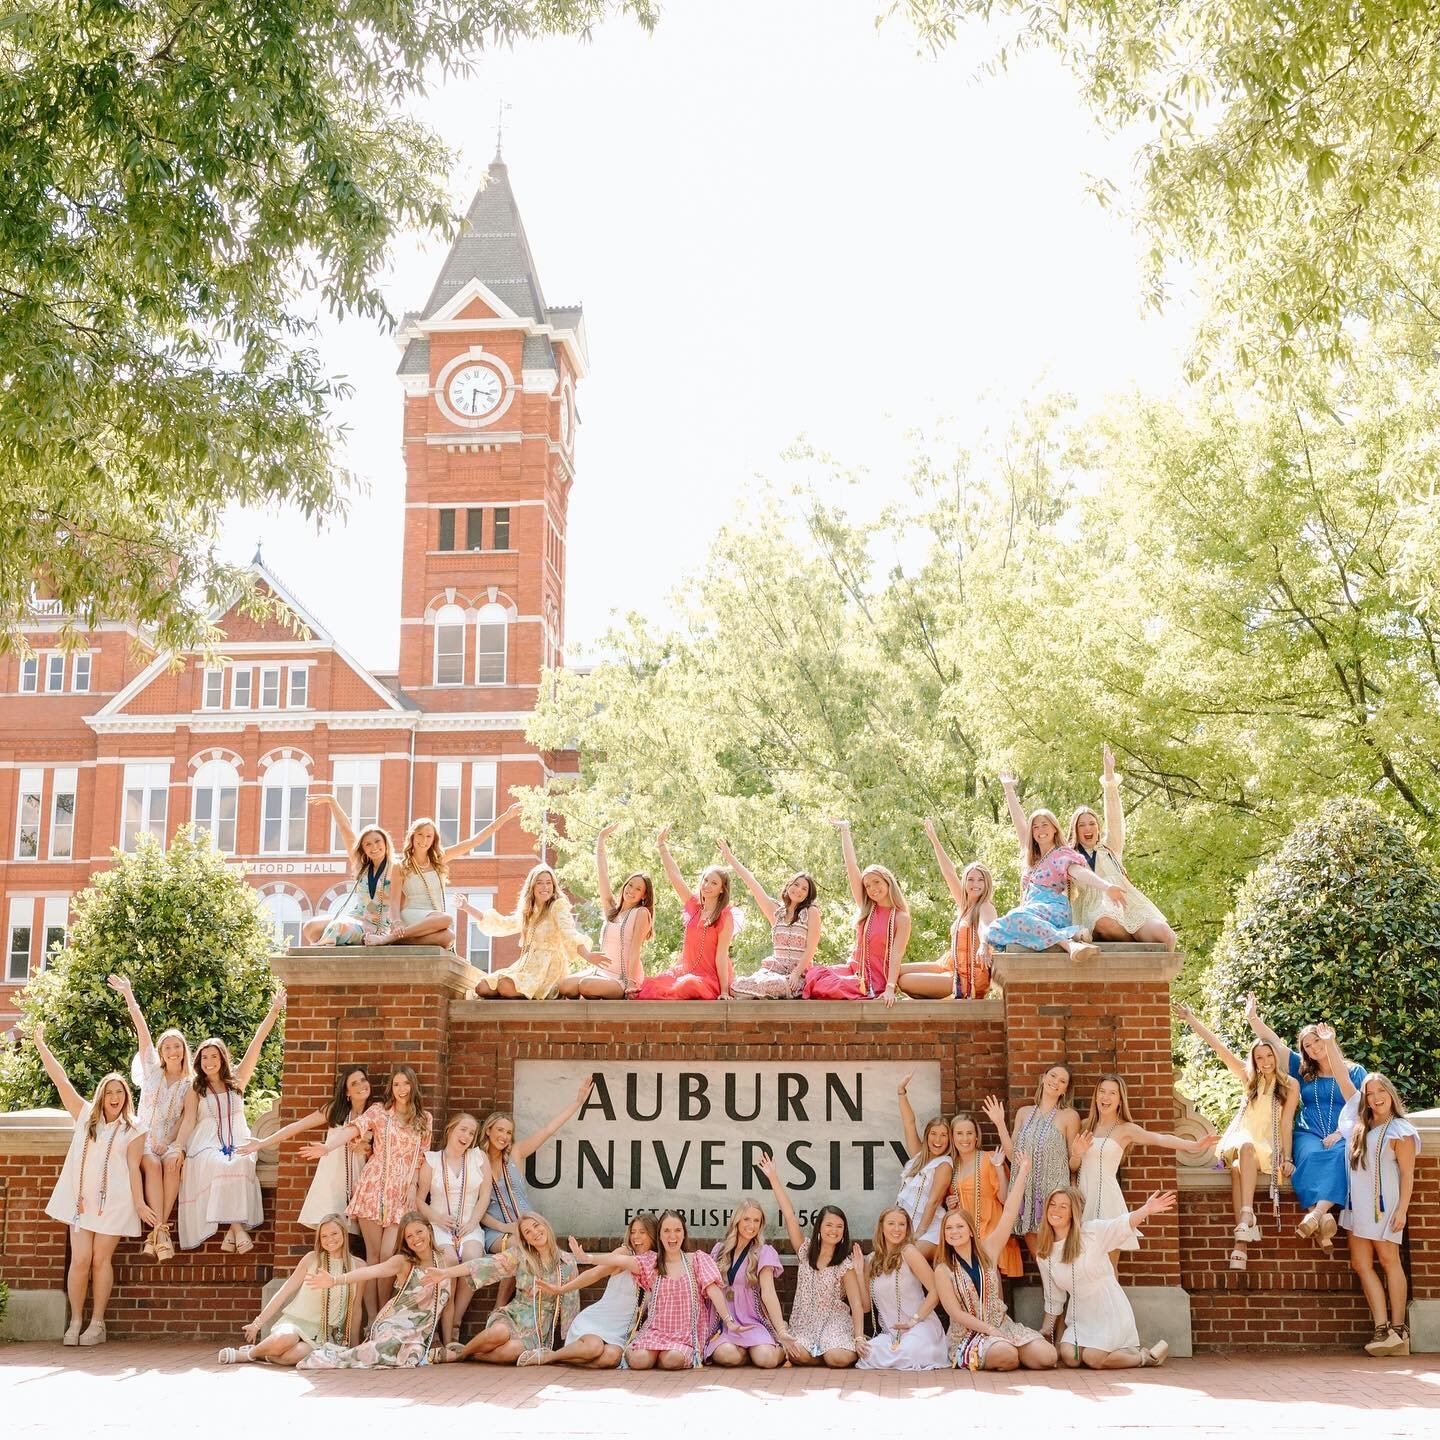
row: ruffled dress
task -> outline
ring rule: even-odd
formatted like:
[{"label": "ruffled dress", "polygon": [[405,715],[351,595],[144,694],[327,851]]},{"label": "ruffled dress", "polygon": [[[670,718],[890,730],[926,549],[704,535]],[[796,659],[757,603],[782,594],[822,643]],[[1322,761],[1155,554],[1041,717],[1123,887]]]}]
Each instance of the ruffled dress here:
[{"label": "ruffled dress", "polygon": [[554,998],[561,981],[571,972],[572,963],[590,948],[588,938],[577,929],[570,901],[563,895],[557,894],[525,937],[521,918],[516,914],[501,914],[492,909],[484,911],[476,922],[482,933],[492,936],[522,935],[522,948],[519,959],[488,976],[488,989],[502,978],[508,978],[523,998],[542,1000]]},{"label": "ruffled dress", "polygon": [[369,1220],[384,1226],[397,1225],[410,1206],[411,1192],[431,1141],[432,1124],[427,1113],[423,1130],[417,1130],[381,1103],[376,1101],[353,1123],[362,1135],[371,1135],[373,1147],[370,1159],[366,1163],[346,1214],[358,1220]]},{"label": "ruffled dress", "polygon": [[706,1251],[685,1252],[683,1273],[673,1275],[661,1269],[658,1255],[651,1251],[638,1256],[637,1284],[651,1299],[644,1324],[631,1342],[632,1349],[657,1352],[678,1351],[694,1366],[700,1365],[717,1321],[706,1292],[723,1280],[714,1260]]},{"label": "ruffled dress", "polygon": [[[777,1280],[784,1271],[776,1249],[768,1244],[761,1244],[756,1258],[755,1279],[751,1280],[749,1247],[733,1259],[726,1274],[721,1275],[728,1305],[736,1326],[711,1337],[705,1351],[707,1359],[720,1345],[728,1343],[747,1349],[757,1346],[778,1344],[765,1312],[760,1291],[760,1277],[767,1271]],[[717,1244],[710,1252],[718,1267],[721,1245]]]},{"label": "ruffled dress", "polygon": [[831,1350],[854,1351],[854,1321],[844,1289],[844,1277],[854,1271],[853,1256],[847,1255],[837,1263],[818,1270],[811,1266],[808,1258],[809,1242],[808,1238],[801,1243],[798,1255],[795,1294],[789,1322],[791,1333],[816,1358]]}]

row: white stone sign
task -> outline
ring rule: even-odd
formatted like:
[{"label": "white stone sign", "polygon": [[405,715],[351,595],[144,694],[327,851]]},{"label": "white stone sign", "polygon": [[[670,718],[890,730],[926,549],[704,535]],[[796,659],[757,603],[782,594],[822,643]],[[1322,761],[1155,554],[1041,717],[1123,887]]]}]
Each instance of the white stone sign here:
[{"label": "white stone sign", "polygon": [[570,1103],[587,1072],[597,1081],[581,1113],[526,1163],[532,1201],[561,1234],[616,1236],[637,1210],[675,1208],[685,1213],[693,1234],[722,1235],[732,1206],[748,1194],[759,1198],[774,1219],[771,1191],[753,1161],[766,1150],[772,1152],[804,1228],[823,1204],[835,1203],[845,1208],[853,1236],[868,1238],[880,1213],[896,1199],[906,1155],[896,1086],[910,1073],[909,1094],[919,1126],[939,1112],[940,1072],[938,1062],[632,1062],[516,1061],[514,1076],[516,1134],[532,1133]]}]

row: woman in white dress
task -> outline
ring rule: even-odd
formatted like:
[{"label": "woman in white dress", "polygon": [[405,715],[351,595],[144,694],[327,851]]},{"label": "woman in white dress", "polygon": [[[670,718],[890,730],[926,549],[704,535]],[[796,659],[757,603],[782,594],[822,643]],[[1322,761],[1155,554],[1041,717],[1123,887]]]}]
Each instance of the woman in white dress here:
[{"label": "woman in white dress", "polygon": [[1170,1347],[1164,1339],[1148,1349],[1141,1347],[1133,1311],[1118,1281],[1109,1253],[1125,1246],[1131,1233],[1142,1228],[1150,1216],[1170,1211],[1176,1203],[1175,1192],[1156,1192],[1138,1209],[1116,1219],[1082,1222],[1084,1199],[1072,1186],[1053,1191],[1047,1198],[1037,1244],[1037,1257],[1047,1308],[1041,1335],[1053,1341],[1060,1316],[1056,1302],[1066,1301],[1064,1334],[1056,1345],[1063,1363],[1072,1368],[1119,1369],[1162,1365]]},{"label": "woman in white dress", "polygon": [[949,1362],[945,1332],[935,1312],[938,1303],[931,1264],[912,1241],[912,1228],[908,1214],[897,1206],[883,1212],[876,1226],[871,1255],[867,1263],[857,1243],[852,1256],[867,1308],[875,1312],[878,1334],[866,1342],[857,1369],[926,1370],[948,1368]]},{"label": "woman in white dress", "polygon": [[653,931],[654,891],[650,875],[635,871],[624,880],[617,899],[609,883],[606,842],[619,826],[613,824],[603,827],[597,836],[596,857],[599,896],[604,918],[598,950],[587,953],[590,965],[559,980],[557,996],[568,999],[622,999],[631,997],[644,981],[642,952]]},{"label": "woman in white dress", "polygon": [[908,1085],[914,1075],[907,1075],[897,1088],[906,1148],[911,1158],[905,1166],[896,1203],[910,1218],[915,1243],[927,1260],[932,1260],[939,1242],[941,1222],[954,1168],[949,1121],[943,1116],[932,1117],[925,1125],[923,1139],[917,1128],[913,1109],[908,1098]]},{"label": "woman in white dress", "polygon": [[128,978],[111,974],[107,982],[124,1000],[137,1036],[138,1048],[131,1065],[131,1077],[140,1087],[137,1121],[147,1134],[141,1157],[141,1170],[147,1203],[160,1219],[146,1237],[141,1253],[162,1263],[173,1258],[174,1248],[168,1221],[177,1201],[185,1151],[177,1139],[183,1116],[184,1099],[191,1079],[192,1056],[186,1039],[178,1029],[166,1029],[154,1043]]},{"label": "woman in white dress", "polygon": [[[65,1345],[95,1346],[106,1341],[105,1315],[113,1282],[113,1256],[121,1236],[140,1236],[142,1224],[154,1226],[155,1213],[145,1200],[140,1165],[145,1133],[137,1124],[131,1092],[123,1077],[113,1072],[101,1078],[91,1101],[84,1101],[44,1041],[43,1026],[36,1025],[32,1036],[37,1052],[75,1128],[62,1170],[45,1210],[47,1215],[70,1228],[71,1255],[66,1284],[71,1319],[62,1339]],[[81,1328],[87,1289],[92,1298],[92,1320],[82,1333]]]},{"label": "woman in white dress", "polygon": [[221,1250],[244,1255],[254,1247],[247,1231],[263,1222],[263,1204],[254,1155],[238,1153],[251,1138],[244,1107],[244,1092],[252,1078],[264,1043],[284,1006],[285,990],[278,989],[238,1068],[233,1068],[230,1054],[223,1040],[211,1036],[198,1047],[194,1061],[195,1080],[187,1093],[179,1140],[186,1152],[178,1205],[179,1235],[182,1249],[197,1249],[224,1224],[228,1228]]},{"label": "woman in white dress", "polygon": [[454,923],[446,905],[446,879],[450,861],[466,854],[482,844],[521,812],[518,801],[474,835],[446,850],[441,843],[435,821],[427,817],[414,820],[406,833],[399,864],[401,883],[400,917],[401,929],[392,943],[454,948]]},{"label": "woman in white dress", "polygon": [[[482,1219],[490,1207],[493,1179],[485,1152],[476,1148],[480,1122],[466,1111],[455,1114],[448,1123],[442,1148],[425,1154],[416,1189],[417,1208],[432,1224],[434,1245],[441,1265],[448,1266],[483,1257],[486,1250]],[[457,1280],[441,1319],[442,1338],[447,1345],[453,1341],[475,1292],[467,1275]]]}]

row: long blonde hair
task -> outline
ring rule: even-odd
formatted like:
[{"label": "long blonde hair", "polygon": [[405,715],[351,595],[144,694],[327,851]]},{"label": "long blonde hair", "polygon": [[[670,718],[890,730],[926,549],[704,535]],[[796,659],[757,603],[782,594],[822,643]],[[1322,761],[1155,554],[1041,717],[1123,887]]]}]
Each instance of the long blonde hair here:
[{"label": "long blonde hair", "polygon": [[[906,1247],[913,1243],[913,1225],[907,1212],[899,1206],[892,1206],[883,1211],[877,1220],[872,1242],[872,1252],[870,1260],[871,1275],[886,1274],[899,1268],[903,1261],[903,1253]],[[884,1236],[884,1221],[892,1214],[900,1214],[905,1220],[905,1235],[899,1243],[892,1247]]]},{"label": "long blonde hair", "polygon": [[870,896],[865,886],[865,878],[873,874],[878,874],[886,880],[889,889],[890,907],[898,913],[909,914],[908,905],[895,875],[885,866],[878,864],[867,865],[861,872],[860,881],[861,900],[855,918],[857,925],[863,928],[877,907],[876,903]]},{"label": "long blonde hair", "polygon": [[[1407,1112],[1392,1081],[1381,1072],[1369,1072],[1365,1076],[1360,1088],[1357,1122],[1349,1144],[1349,1158],[1351,1167],[1360,1170],[1367,1168],[1368,1154],[1368,1133],[1376,1124],[1375,1116],[1366,1089],[1371,1082],[1377,1083],[1390,1097],[1393,1117],[1404,1118]],[[1378,1169],[1384,1157],[1376,1160]]]},{"label": "long blonde hair", "polygon": [[1245,1063],[1246,1074],[1244,1092],[1246,1101],[1252,1101],[1257,1098],[1262,1080],[1261,1073],[1255,1061],[1255,1053],[1262,1048],[1269,1049],[1275,1062],[1274,1072],[1274,1093],[1277,1100],[1283,1105],[1289,1094],[1290,1079],[1283,1071],[1274,1046],[1267,1041],[1257,1040],[1250,1046]]},{"label": "long blonde hair", "polygon": [[761,1227],[754,1240],[750,1243],[746,1269],[747,1282],[753,1287],[758,1286],[759,1272],[759,1251],[765,1242],[766,1232],[766,1214],[759,1202],[752,1197],[744,1197],[733,1212],[722,1243],[715,1259],[724,1280],[728,1284],[729,1269],[739,1248],[738,1226],[742,1217],[753,1210],[759,1213],[761,1218]]},{"label": "long blonde hair", "polygon": [[416,872],[415,838],[419,829],[427,825],[431,827],[434,838],[425,857],[444,885],[448,874],[448,864],[441,841],[437,823],[431,817],[419,817],[411,822],[407,830],[401,856],[401,865],[407,870]]},{"label": "long blonde hair", "polygon": [[[993,902],[994,888],[994,877],[989,867],[982,862],[975,860],[966,865],[961,875],[961,886],[963,898],[959,907],[958,916],[961,923],[967,923],[967,917],[974,911],[978,911],[987,903]],[[976,900],[969,895],[967,881],[972,872],[978,872],[985,877],[985,889],[982,895]]]},{"label": "long blonde hair", "polygon": [[124,1104],[118,1117],[126,1129],[136,1128],[136,1123],[133,1092],[121,1073],[112,1071],[101,1078],[94,1091],[86,1130],[91,1140],[95,1139],[99,1126],[103,1121],[103,1098],[105,1090],[111,1082],[119,1083],[124,1093]]},{"label": "long blonde hair", "polygon": [[[329,1213],[316,1226],[312,1253],[314,1258],[312,1273],[323,1271],[330,1272],[330,1252],[326,1251],[321,1242],[321,1234],[331,1224],[338,1226],[346,1242],[340,1253],[342,1274],[347,1274],[355,1268],[355,1259],[349,1247],[349,1232],[347,1218],[341,1213]],[[334,1338],[330,1316],[330,1300],[332,1289],[339,1289],[344,1303],[344,1326],[347,1337],[351,1327],[352,1311],[357,1306],[357,1297],[346,1287],[325,1287],[321,1292],[321,1310],[320,1333],[322,1344]],[[340,1329],[338,1323],[333,1329]]]},{"label": "long blonde hair", "polygon": [[554,1228],[550,1221],[536,1211],[525,1211],[518,1218],[514,1240],[530,1261],[532,1269],[538,1274],[543,1274],[541,1259],[543,1251],[533,1245],[523,1236],[523,1222],[527,1219],[536,1220],[544,1226],[548,1236],[549,1246],[556,1255],[558,1261],[561,1254]]},{"label": "long blonde hair", "polygon": [[1123,1078],[1117,1074],[1112,1073],[1103,1075],[1096,1081],[1087,1115],[1081,1127],[1081,1133],[1094,1133],[1099,1122],[1098,1091],[1101,1085],[1110,1082],[1117,1086],[1119,1094],[1117,1113],[1118,1120],[1125,1123],[1135,1123],[1128,1102],[1128,1088]]},{"label": "long blonde hair", "polygon": [[[553,911],[558,919],[571,912],[570,902],[561,889],[558,875],[550,865],[542,862],[532,867],[523,881],[514,916],[520,927],[520,941],[522,950],[529,949],[535,930],[547,914]],[[542,874],[548,875],[552,883],[552,895],[549,901],[542,903],[535,898],[535,884]]]},{"label": "long blonde hair", "polygon": [[[911,1178],[918,1174],[932,1159],[950,1159],[951,1148],[950,1141],[950,1122],[942,1115],[936,1115],[927,1120],[920,1132],[921,1145],[917,1154],[911,1157],[902,1171],[902,1178]],[[947,1144],[945,1150],[936,1155],[930,1153],[928,1142],[930,1132],[937,1127],[945,1131]]]},{"label": "long blonde hair", "polygon": [[1061,1262],[1072,1264],[1079,1258],[1081,1247],[1081,1221],[1084,1211],[1084,1198],[1080,1191],[1071,1184],[1053,1189],[1046,1195],[1041,1213],[1041,1223],[1037,1238],[1037,1258],[1051,1258],[1058,1237],[1049,1220],[1049,1208],[1051,1200],[1057,1195],[1064,1195],[1069,1199],[1071,1212],[1069,1228],[1066,1234],[1060,1257]]}]

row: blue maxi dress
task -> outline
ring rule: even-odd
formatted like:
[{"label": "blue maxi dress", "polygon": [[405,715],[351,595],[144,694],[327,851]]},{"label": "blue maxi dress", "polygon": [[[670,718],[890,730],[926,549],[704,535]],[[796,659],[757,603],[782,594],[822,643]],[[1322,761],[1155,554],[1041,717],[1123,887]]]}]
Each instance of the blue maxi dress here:
[{"label": "blue maxi dress", "polygon": [[[1292,1050],[1289,1056],[1288,1074],[1300,1085],[1300,1106],[1296,1117],[1293,1141],[1294,1175],[1291,1183],[1301,1204],[1307,1211],[1325,1199],[1342,1208],[1348,1203],[1348,1178],[1345,1140],[1340,1140],[1328,1149],[1323,1144],[1324,1137],[1337,1131],[1345,1100],[1338,1083],[1333,1077],[1321,1075],[1312,1080],[1302,1080],[1300,1074],[1301,1056]],[[1364,1081],[1365,1069],[1355,1064],[1348,1071],[1351,1082],[1358,1088]]]}]

